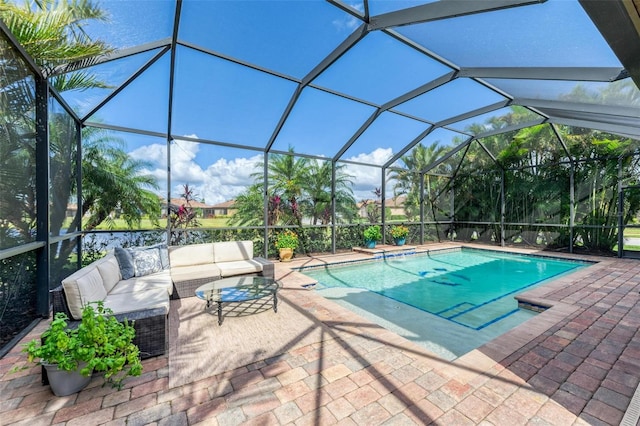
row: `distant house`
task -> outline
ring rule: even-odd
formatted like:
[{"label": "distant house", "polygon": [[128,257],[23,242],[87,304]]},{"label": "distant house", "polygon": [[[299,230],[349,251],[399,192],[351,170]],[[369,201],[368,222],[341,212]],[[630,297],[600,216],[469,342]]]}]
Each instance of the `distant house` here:
[{"label": "distant house", "polygon": [[385,202],[385,207],[389,209],[391,216],[402,215],[406,215],[405,208],[404,206],[406,201],[406,196],[398,196],[398,197],[386,199]]},{"label": "distant house", "polygon": [[77,214],[78,206],[76,203],[68,203],[65,215],[68,218],[75,218],[76,214]]},{"label": "distant house", "polygon": [[233,216],[237,212],[237,208],[235,206],[235,200],[230,200],[212,206],[214,216]]},{"label": "distant house", "polygon": [[[406,214],[404,206],[406,200],[406,196],[399,196],[394,198],[389,198],[385,200],[385,207],[390,214],[394,216],[402,215]],[[370,199],[368,200],[364,200],[358,203],[357,204],[359,216],[363,218],[367,218],[367,206],[375,204],[380,207],[382,203],[380,200],[374,200]]]},{"label": "distant house", "polygon": [[[198,201],[192,200],[189,204],[190,207],[195,210],[198,217],[205,218],[213,217],[215,215],[214,211],[214,207]],[[178,207],[186,205],[186,200],[183,198],[173,198],[169,201],[171,206]],[[162,215],[165,218],[167,213],[166,202],[163,202]]]}]

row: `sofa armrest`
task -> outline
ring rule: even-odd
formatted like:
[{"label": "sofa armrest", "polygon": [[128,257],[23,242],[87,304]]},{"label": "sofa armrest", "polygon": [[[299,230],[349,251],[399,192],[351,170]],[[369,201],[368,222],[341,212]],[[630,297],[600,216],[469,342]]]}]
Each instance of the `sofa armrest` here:
[{"label": "sofa armrest", "polygon": [[272,278],[272,280],[275,276],[275,264],[271,261],[267,259],[260,257],[254,257],[253,260],[258,262],[262,264],[262,272],[258,275],[260,275],[267,278]]},{"label": "sofa armrest", "polygon": [[51,295],[51,300],[53,307],[53,315],[59,312],[62,312],[66,314],[68,318],[73,319],[67,304],[63,287],[61,285],[49,291]]}]

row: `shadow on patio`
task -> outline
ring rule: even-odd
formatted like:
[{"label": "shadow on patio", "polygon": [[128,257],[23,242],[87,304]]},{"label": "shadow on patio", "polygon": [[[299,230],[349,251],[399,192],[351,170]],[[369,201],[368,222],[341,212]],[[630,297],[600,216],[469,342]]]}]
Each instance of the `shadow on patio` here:
[{"label": "shadow on patio", "polygon": [[[498,425],[535,424],[619,424],[638,384],[640,373],[640,309],[637,305],[640,280],[640,266],[637,261],[609,259],[532,291],[529,297],[550,300],[555,306],[515,329],[450,363],[426,350],[300,286],[309,282],[288,267],[315,260],[303,259],[290,265],[278,264],[276,272],[283,282],[278,313],[268,308],[256,315],[231,315],[218,327],[216,317],[204,309],[204,302],[194,298],[172,301],[169,355],[146,360],[143,376],[127,380],[122,391],[101,387],[101,381],[95,378],[87,389],[68,397],[58,398],[40,384],[40,370],[36,367],[13,374],[8,370],[27,361],[17,347],[0,361],[0,414],[3,424],[148,424],[314,424],[476,424],[485,421]],[[44,325],[40,324],[24,341],[36,337]]]}]

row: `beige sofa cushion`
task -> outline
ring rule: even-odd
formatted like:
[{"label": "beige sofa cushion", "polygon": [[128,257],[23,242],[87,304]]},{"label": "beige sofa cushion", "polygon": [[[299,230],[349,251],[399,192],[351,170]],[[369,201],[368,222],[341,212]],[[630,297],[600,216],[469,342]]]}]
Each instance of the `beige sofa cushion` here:
[{"label": "beige sofa cushion", "polygon": [[112,253],[99,260],[95,261],[95,265],[97,268],[102,278],[105,289],[108,294],[122,278],[120,272],[119,264],[115,256]]},{"label": "beige sofa cushion", "polygon": [[220,269],[222,277],[227,277],[237,275],[258,273],[262,271],[262,264],[256,261],[250,259],[248,260],[243,260],[224,262],[217,264]]},{"label": "beige sofa cushion", "polygon": [[178,283],[209,278],[213,281],[221,277],[221,272],[218,264],[211,263],[210,264],[175,267],[171,266],[171,278],[174,283]]},{"label": "beige sofa cushion", "polygon": [[151,289],[146,291],[129,293],[115,294],[108,295],[104,301],[104,306],[111,309],[114,314],[124,313],[156,308],[163,308],[165,313],[169,313],[170,301],[165,289]]},{"label": "beige sofa cushion", "polygon": [[248,260],[253,258],[253,241],[230,241],[228,242],[217,242],[213,243],[213,255],[215,263],[228,262],[242,260]]},{"label": "beige sofa cushion", "polygon": [[135,277],[125,280],[120,281],[109,293],[109,295],[126,293],[141,292],[154,289],[164,289],[170,296],[173,292],[173,285],[169,270],[163,270],[159,272],[139,277]]},{"label": "beige sofa cushion", "polygon": [[204,244],[196,244],[181,246],[169,246],[169,255],[171,268],[176,267],[213,263],[214,259],[212,245],[211,243]]},{"label": "beige sofa cushion", "polygon": [[82,310],[85,305],[91,302],[100,301],[105,299],[107,294],[102,277],[98,269],[95,265],[88,265],[65,279],[62,283],[70,312],[73,319],[78,320],[82,319]]}]

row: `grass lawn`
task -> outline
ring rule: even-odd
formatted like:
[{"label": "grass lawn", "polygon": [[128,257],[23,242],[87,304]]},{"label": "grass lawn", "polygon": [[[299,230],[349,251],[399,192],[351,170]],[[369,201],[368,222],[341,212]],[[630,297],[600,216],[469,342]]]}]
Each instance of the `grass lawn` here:
[{"label": "grass lawn", "polygon": [[[199,227],[207,228],[228,227],[228,218],[208,218],[206,219],[198,219]],[[127,230],[129,229],[126,223],[123,219],[116,219],[112,222],[113,226],[111,226],[104,221],[97,229],[102,230]],[[141,223],[139,229],[153,229],[155,228],[150,219],[141,219]],[[160,224],[159,229],[166,229],[166,220],[160,220]]]},{"label": "grass lawn", "polygon": [[624,235],[626,237],[640,237],[640,228],[625,228]]}]

